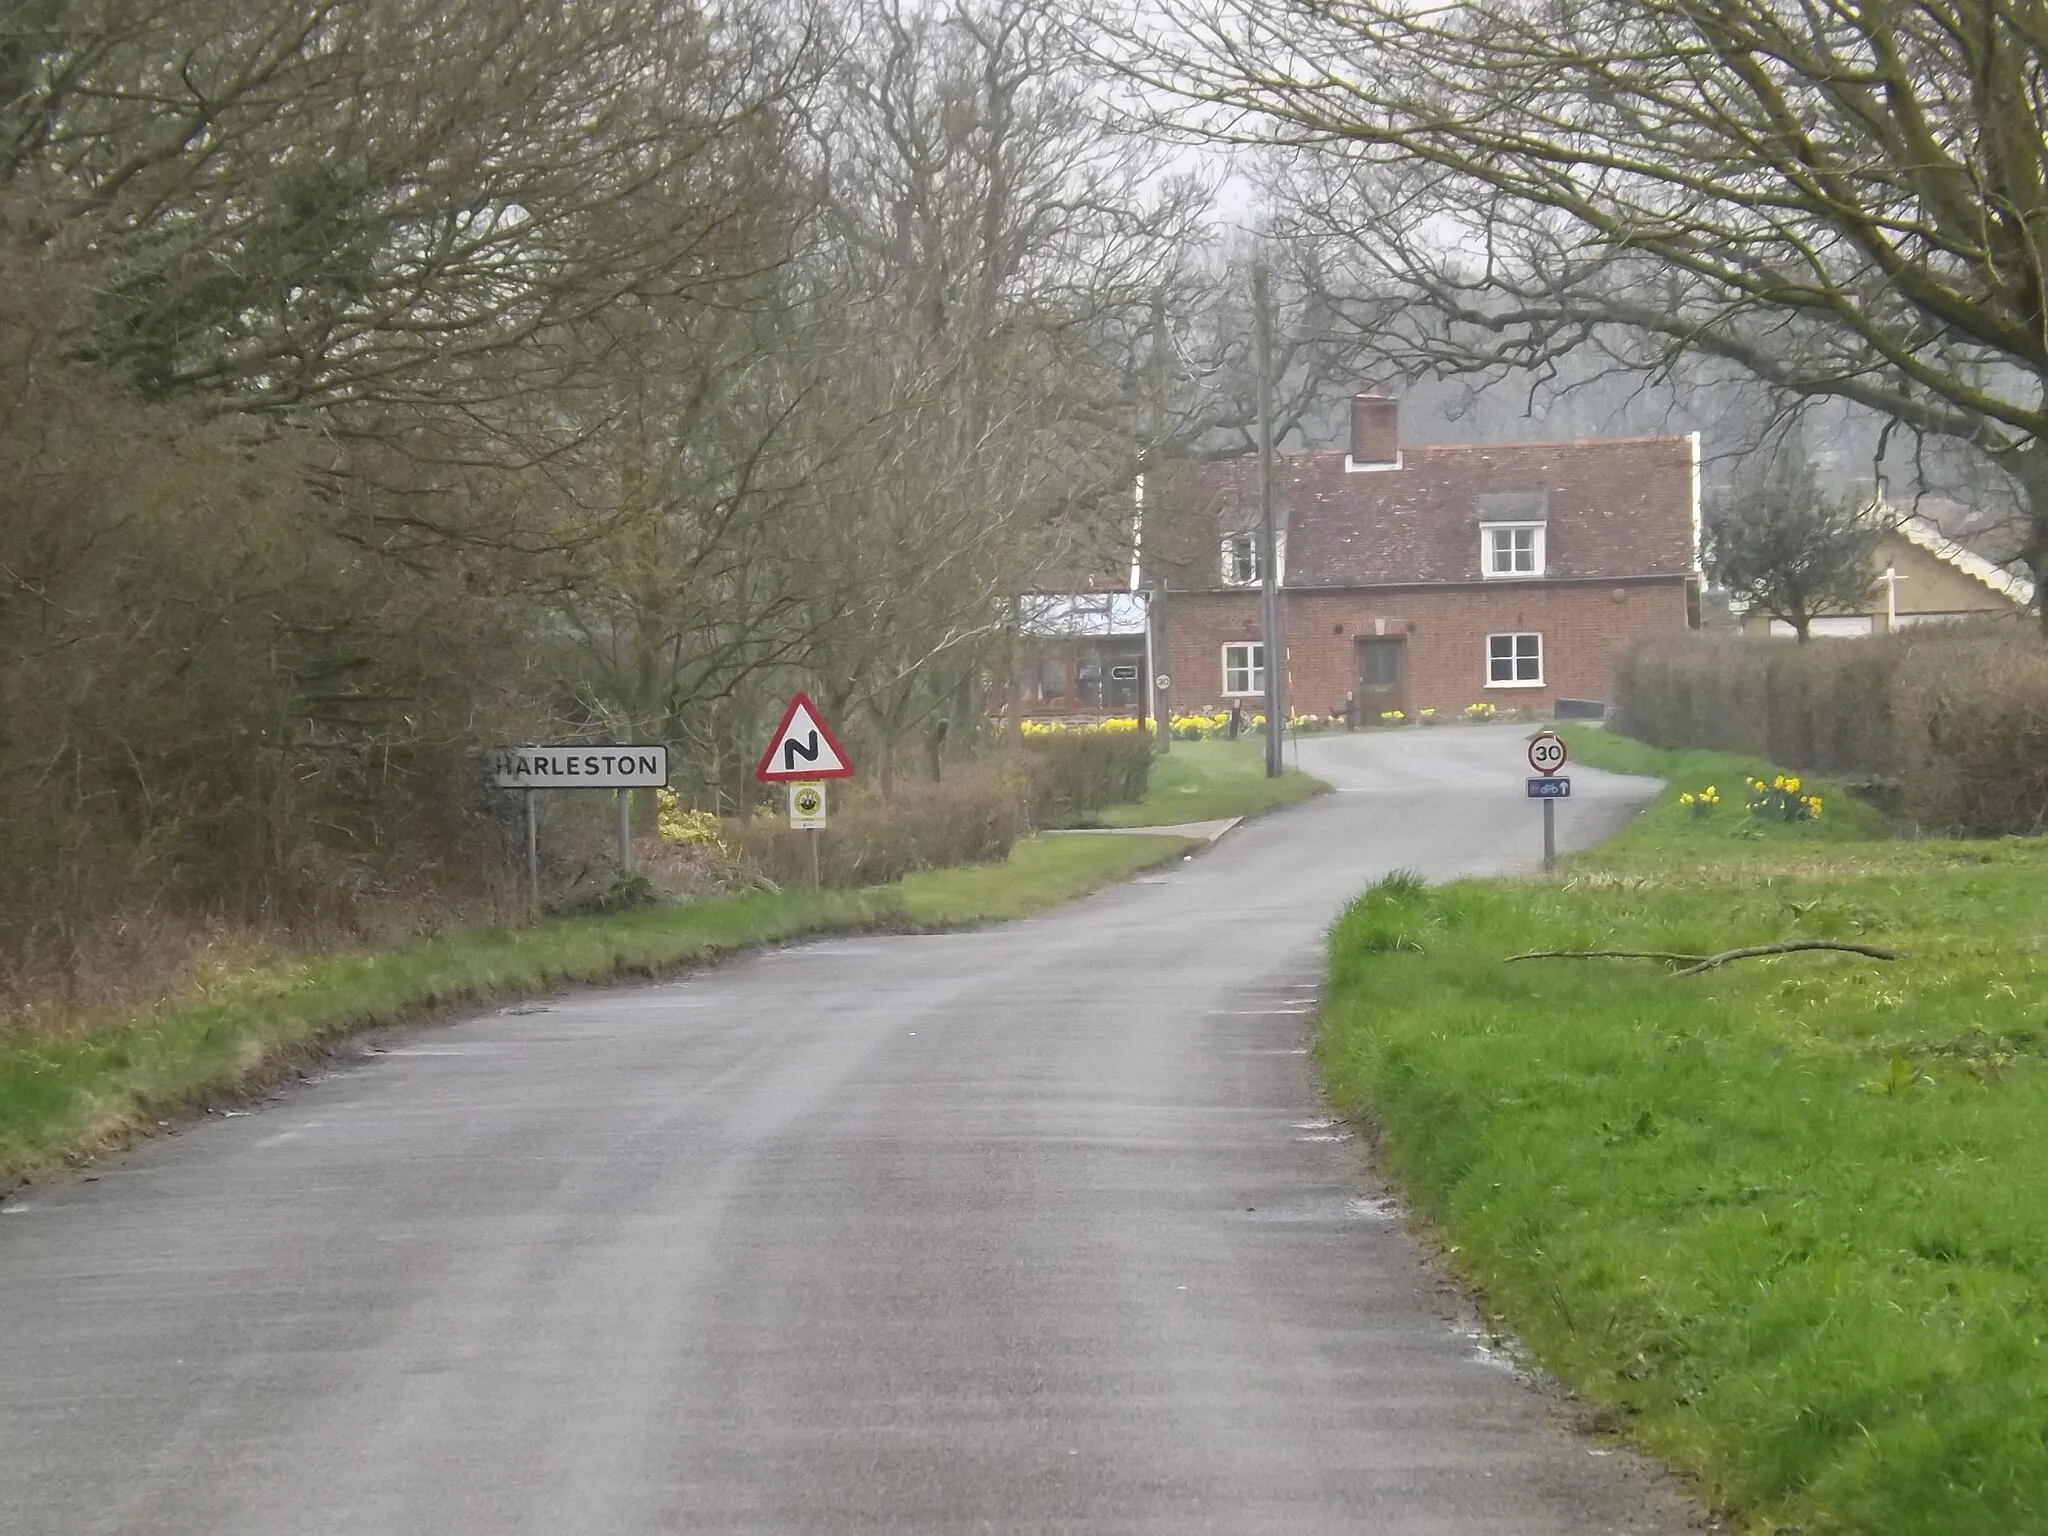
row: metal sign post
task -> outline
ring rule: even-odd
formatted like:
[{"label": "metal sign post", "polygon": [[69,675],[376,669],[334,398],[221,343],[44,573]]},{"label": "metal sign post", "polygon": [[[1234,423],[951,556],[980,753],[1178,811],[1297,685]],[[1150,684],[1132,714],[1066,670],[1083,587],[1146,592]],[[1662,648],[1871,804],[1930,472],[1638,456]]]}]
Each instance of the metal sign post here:
[{"label": "metal sign post", "polygon": [[1543,871],[1547,874],[1554,873],[1556,860],[1555,827],[1555,801],[1571,796],[1571,779],[1557,775],[1568,761],[1568,751],[1563,740],[1554,733],[1546,730],[1531,739],[1527,751],[1528,763],[1542,776],[1527,780],[1527,796],[1541,800],[1543,821]]},{"label": "metal sign post", "polygon": [[821,838],[827,823],[826,784],[821,781],[796,781],[789,784],[789,824],[794,829],[808,831],[814,889],[821,889]]},{"label": "metal sign post", "polygon": [[789,815],[791,828],[809,830],[814,890],[821,888],[821,838],[827,823],[825,780],[853,777],[854,769],[851,758],[805,693],[793,695],[756,768],[755,777],[760,782],[789,784]]},{"label": "metal sign post", "polygon": [[529,789],[525,793],[527,871],[528,869],[531,913],[537,917],[540,909],[539,881],[537,847],[537,790]]},{"label": "metal sign post", "polygon": [[661,788],[668,783],[668,754],[665,744],[607,744],[603,745],[507,746],[495,750],[492,767],[497,786],[525,791],[527,868],[530,902],[535,916],[541,911],[537,839],[537,792],[542,789],[612,789],[617,792],[621,877],[631,871],[629,791],[634,788]]}]

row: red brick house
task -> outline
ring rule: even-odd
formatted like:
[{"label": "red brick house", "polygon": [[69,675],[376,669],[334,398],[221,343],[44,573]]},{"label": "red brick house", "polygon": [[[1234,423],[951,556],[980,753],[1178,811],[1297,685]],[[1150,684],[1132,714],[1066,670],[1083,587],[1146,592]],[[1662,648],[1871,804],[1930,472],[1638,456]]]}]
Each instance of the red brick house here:
[{"label": "red brick house", "polygon": [[[1296,713],[1342,713],[1353,700],[1360,719],[1375,722],[1384,710],[1459,712],[1479,700],[1505,707],[1553,709],[1559,700],[1607,701],[1617,652],[1640,634],[1698,624],[1698,436],[1497,444],[1402,445],[1397,400],[1368,393],[1353,399],[1351,445],[1279,456],[1275,491],[1285,698]],[[1151,497],[1142,534],[1147,584],[1165,588],[1160,607],[1174,712],[1259,701],[1264,661],[1257,553],[1259,463],[1249,457],[1179,470]]]}]

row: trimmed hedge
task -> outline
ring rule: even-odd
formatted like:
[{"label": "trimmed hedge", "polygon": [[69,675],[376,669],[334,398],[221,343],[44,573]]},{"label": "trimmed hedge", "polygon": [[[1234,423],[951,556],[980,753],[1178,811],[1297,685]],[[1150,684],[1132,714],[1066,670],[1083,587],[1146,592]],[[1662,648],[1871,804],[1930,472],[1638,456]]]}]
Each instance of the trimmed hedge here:
[{"label": "trimmed hedge", "polygon": [[[1029,830],[1075,826],[1107,806],[1143,798],[1154,753],[1149,735],[1140,732],[1083,728],[1026,737],[1022,755],[980,760],[941,783],[898,783],[888,800],[864,788],[834,788],[828,829],[816,835],[820,882],[827,887],[849,888],[892,881],[918,870],[995,862],[1007,857],[1014,841]],[[787,887],[811,882],[812,834],[791,831],[778,805],[747,819],[728,819],[722,828],[723,848],[745,873]]]},{"label": "trimmed hedge", "polygon": [[1662,748],[1704,747],[1738,752],[1859,784],[1914,831],[1927,835],[2036,835],[2048,825],[2048,650],[2030,629],[1990,626],[1859,639],[1819,639],[1804,645],[1742,637],[1657,636],[1626,652],[1617,670],[1616,730]]},{"label": "trimmed hedge", "polygon": [[811,884],[814,836],[822,886],[844,889],[893,881],[918,870],[1002,861],[1024,829],[1015,787],[999,774],[960,774],[942,783],[899,783],[888,801],[868,791],[832,786],[828,828],[816,834],[789,829],[782,807],[767,808],[748,819],[727,819],[723,828],[724,847],[745,871],[785,887]]},{"label": "trimmed hedge", "polygon": [[1073,827],[1109,805],[1141,800],[1146,792],[1154,750],[1149,733],[1099,728],[1056,731],[1024,737],[1024,811],[1030,826],[1040,829]]}]

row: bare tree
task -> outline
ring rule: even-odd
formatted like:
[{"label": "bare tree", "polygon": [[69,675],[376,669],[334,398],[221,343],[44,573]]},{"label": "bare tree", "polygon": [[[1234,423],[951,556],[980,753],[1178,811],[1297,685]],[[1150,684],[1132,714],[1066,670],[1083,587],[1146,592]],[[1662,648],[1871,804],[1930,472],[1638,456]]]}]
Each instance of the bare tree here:
[{"label": "bare tree", "polygon": [[1132,479],[1156,437],[1192,433],[1210,394],[1206,378],[1161,405],[1153,365],[1161,329],[1183,326],[1214,280],[1203,264],[1206,188],[1164,165],[1159,147],[1113,130],[1096,82],[1054,6],[1043,0],[967,0],[934,9],[876,0],[858,13],[859,35],[836,78],[837,104],[814,127],[828,262],[848,280],[826,286],[848,320],[816,353],[819,386],[804,425],[832,517],[814,546],[829,553],[817,608],[825,622],[814,663],[826,690],[865,717],[887,762],[911,733],[962,710],[980,673],[1004,670],[1009,600],[1016,592],[1120,572],[1128,558]]},{"label": "bare tree", "polygon": [[1913,430],[1970,444],[2019,482],[2032,508],[2026,563],[2048,576],[2048,265],[2043,32],[2032,12],[1994,0],[1789,8],[1762,0],[1495,0],[1416,7],[1385,0],[1164,0],[1143,26],[1120,28],[1124,66],[1180,102],[1169,114],[1184,131],[1278,148],[1303,172],[1304,212],[1382,283],[1362,319],[1420,366],[1506,363],[1536,368],[1592,343],[1631,367],[1656,368],[1690,352],[1724,359],[1787,393],[1852,399]]},{"label": "bare tree", "polygon": [[725,276],[726,226],[745,210],[749,170],[824,64],[813,21],[796,5],[704,11],[650,0],[90,0],[46,11],[18,5],[11,27],[13,100],[0,104],[0,171],[24,226],[61,255],[103,265],[108,302],[99,348],[156,392],[209,392],[241,409],[292,412],[319,405],[365,427],[397,406],[483,407],[516,391],[558,384],[564,332],[627,296],[685,292],[705,275]]}]

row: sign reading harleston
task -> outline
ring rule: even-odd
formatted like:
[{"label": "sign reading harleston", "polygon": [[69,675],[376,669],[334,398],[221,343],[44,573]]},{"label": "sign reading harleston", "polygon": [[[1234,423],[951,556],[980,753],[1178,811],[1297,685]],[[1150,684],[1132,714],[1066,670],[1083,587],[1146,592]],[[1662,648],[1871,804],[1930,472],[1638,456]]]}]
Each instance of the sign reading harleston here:
[{"label": "sign reading harleston", "polygon": [[554,746],[516,746],[499,748],[493,755],[493,770],[499,787],[537,789],[581,788],[606,789],[665,787],[668,780],[667,747],[658,745]]}]

